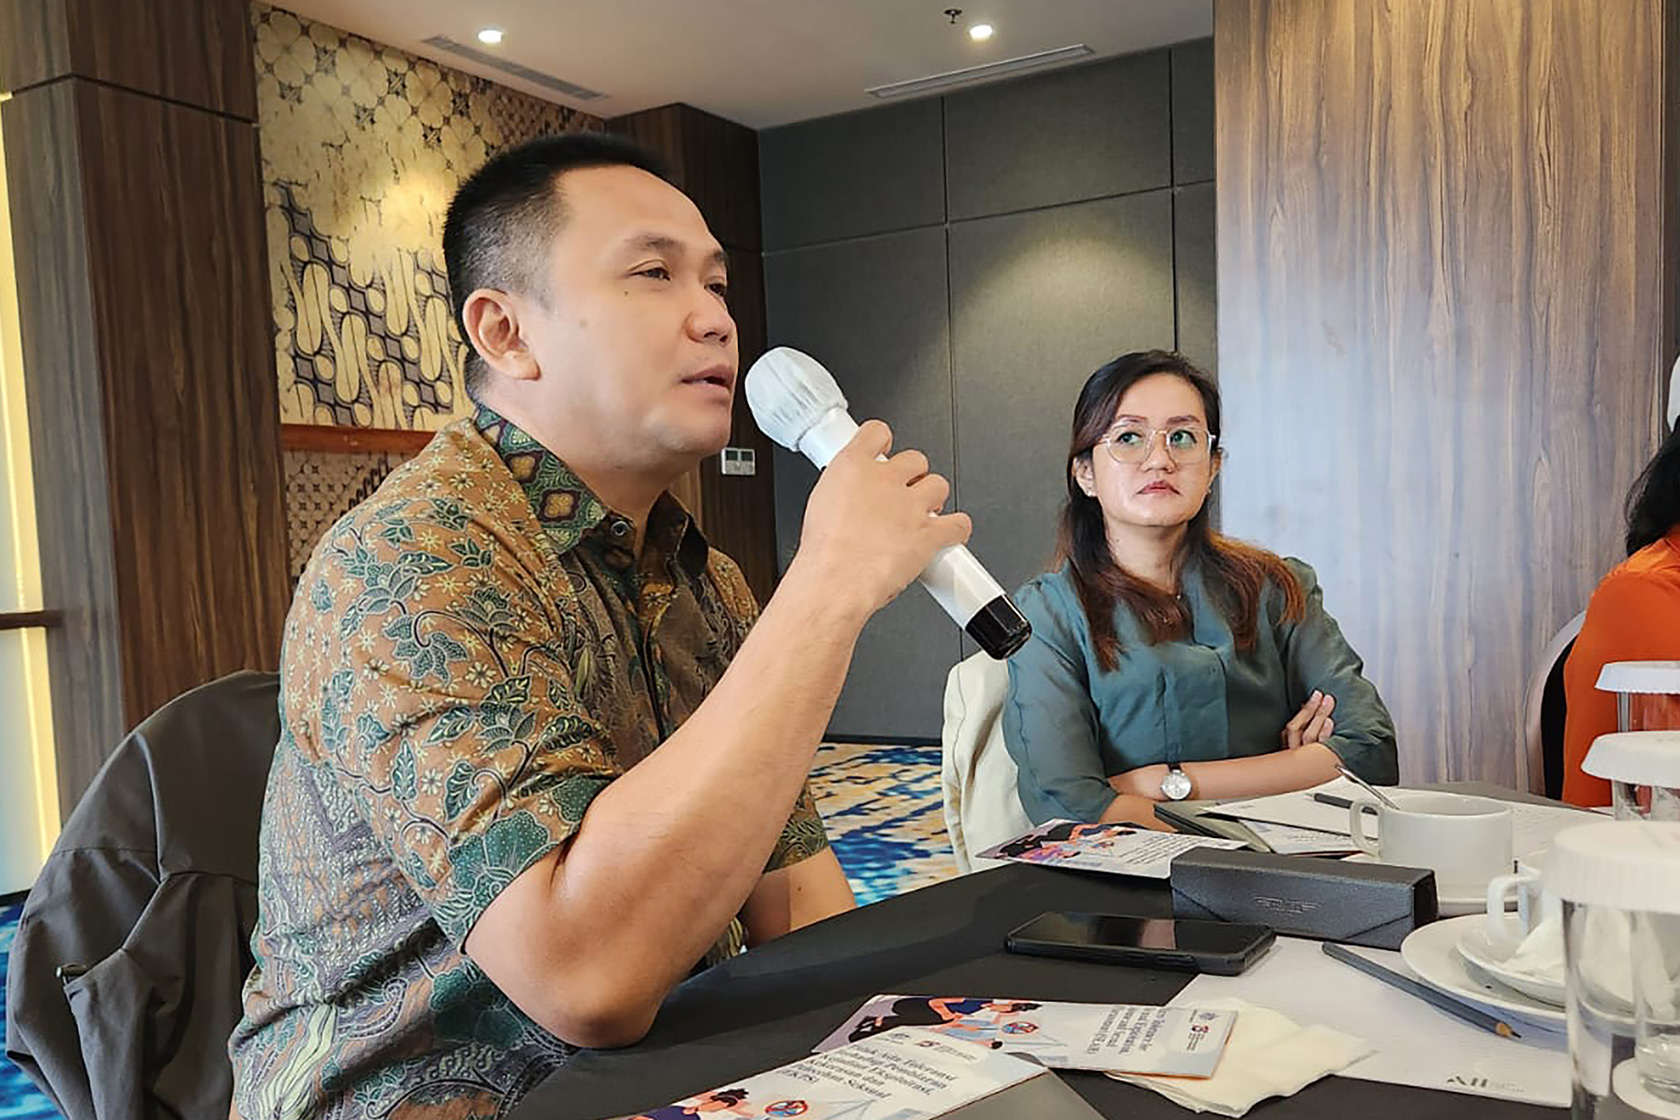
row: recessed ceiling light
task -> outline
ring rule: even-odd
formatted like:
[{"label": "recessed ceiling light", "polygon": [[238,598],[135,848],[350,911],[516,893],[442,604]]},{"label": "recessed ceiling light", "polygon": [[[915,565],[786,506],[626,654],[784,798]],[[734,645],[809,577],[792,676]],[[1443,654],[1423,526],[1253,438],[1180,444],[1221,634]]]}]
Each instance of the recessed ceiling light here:
[{"label": "recessed ceiling light", "polygon": [[504,37],[504,33],[502,29],[495,27],[486,27],[477,32],[477,37],[480,42],[489,45],[496,45],[501,43]]},{"label": "recessed ceiling light", "polygon": [[988,23],[978,23],[971,25],[968,29],[969,38],[976,42],[983,42],[989,40],[994,34],[994,26]]}]

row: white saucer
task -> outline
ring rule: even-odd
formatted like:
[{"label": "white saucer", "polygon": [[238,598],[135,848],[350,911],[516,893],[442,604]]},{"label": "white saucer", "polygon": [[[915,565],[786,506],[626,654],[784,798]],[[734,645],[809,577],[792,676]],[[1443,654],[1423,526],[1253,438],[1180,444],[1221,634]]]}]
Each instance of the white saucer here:
[{"label": "white saucer", "polygon": [[[1486,885],[1473,891],[1469,888],[1457,887],[1443,890],[1437,882],[1438,902],[1438,914],[1443,917],[1454,917],[1486,912]],[[1345,857],[1345,861],[1360,863],[1378,863],[1383,862],[1364,852]],[[1516,901],[1512,898],[1507,900],[1507,909],[1513,909]]]},{"label": "white saucer", "polygon": [[1507,941],[1491,938],[1483,925],[1465,931],[1457,945],[1457,950],[1469,967],[1469,973],[1478,979],[1490,979],[1531,998],[1558,1007],[1565,1005],[1565,986],[1561,977],[1551,978],[1514,969],[1506,964],[1518,946]]},{"label": "white saucer", "polygon": [[1471,975],[1456,948],[1471,927],[1480,928],[1484,915],[1468,915],[1435,922],[1419,928],[1405,938],[1400,951],[1404,962],[1420,980],[1432,987],[1486,1010],[1543,1029],[1560,1032],[1565,1029],[1566,1019],[1562,1009],[1534,999],[1489,980],[1480,980]]},{"label": "white saucer", "polygon": [[1630,1058],[1621,1062],[1613,1069],[1611,1081],[1613,1094],[1642,1115],[1667,1120],[1680,1120],[1680,1106],[1656,1096],[1645,1088],[1639,1075],[1636,1058]]}]

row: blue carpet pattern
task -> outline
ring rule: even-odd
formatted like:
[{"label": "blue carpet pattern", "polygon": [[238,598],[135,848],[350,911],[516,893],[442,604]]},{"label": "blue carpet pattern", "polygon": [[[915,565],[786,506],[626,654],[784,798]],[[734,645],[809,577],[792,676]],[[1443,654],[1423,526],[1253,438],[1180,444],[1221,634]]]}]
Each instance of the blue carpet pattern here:
[{"label": "blue carpet pattern", "polygon": [[955,876],[956,870],[943,820],[939,747],[825,744],[816,755],[811,784],[832,845],[860,906]]},{"label": "blue carpet pattern", "polygon": [[[51,1120],[59,1115],[48,1098],[38,1092],[33,1085],[12,1062],[0,1055],[0,1120]],[[7,964],[10,949],[22,909],[22,904],[0,907],[0,1007],[3,1007]],[[3,1020],[0,1020],[0,1032],[3,1032]]]},{"label": "blue carpet pattern", "polygon": [[[861,906],[956,875],[943,820],[939,747],[824,745],[817,754],[811,781],[832,845]],[[59,1114],[11,1062],[0,1056],[0,1120],[54,1120]],[[7,958],[22,907],[16,904],[0,908],[0,1003],[3,1007]]]}]

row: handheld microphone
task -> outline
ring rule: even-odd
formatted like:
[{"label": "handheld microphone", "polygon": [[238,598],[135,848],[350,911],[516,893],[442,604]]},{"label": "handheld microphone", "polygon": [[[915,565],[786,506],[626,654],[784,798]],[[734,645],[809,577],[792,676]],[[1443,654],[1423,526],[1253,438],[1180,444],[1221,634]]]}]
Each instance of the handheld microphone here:
[{"label": "handheld microphone", "polygon": [[[859,427],[849,414],[847,401],[831,374],[815,359],[790,347],[778,347],[767,352],[753,364],[745,379],[746,396],[757,424],[766,435],[789,450],[801,452],[821,470],[852,439]],[[917,578],[952,619],[994,659],[1003,660],[1021,647],[1031,635],[1031,626],[1018,608],[966,547],[958,545],[941,549]]]}]

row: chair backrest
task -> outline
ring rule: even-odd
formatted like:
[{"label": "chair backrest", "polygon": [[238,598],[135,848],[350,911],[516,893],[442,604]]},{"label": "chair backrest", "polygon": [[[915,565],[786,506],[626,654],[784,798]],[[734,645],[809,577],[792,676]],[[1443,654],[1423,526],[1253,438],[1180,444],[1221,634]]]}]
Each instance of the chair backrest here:
[{"label": "chair backrest", "polygon": [[958,869],[961,874],[991,866],[997,861],[974,859],[972,854],[1027,832],[1033,826],[1020,803],[1017,787],[1017,769],[1004,744],[1001,714],[1009,690],[1008,664],[979,652],[956,665],[949,673],[944,698],[944,719],[942,731],[942,777],[945,823]]},{"label": "chair backrest", "polygon": [[1565,696],[1562,679],[1564,665],[1586,617],[1584,610],[1566,623],[1548,643],[1538,660],[1526,697],[1524,749],[1519,759],[1519,783],[1532,792],[1556,798],[1561,795],[1563,779],[1563,737],[1565,713]]},{"label": "chair backrest", "polygon": [[261,810],[278,729],[277,677],[269,673],[242,672],[214,681],[173,700],[140,724],[113,752],[73,811],[25,903],[7,969],[6,1052],[70,1119],[149,1115],[225,1119],[232,1094],[226,1041],[240,1015],[240,991],[251,966],[249,943],[256,916],[256,886]]}]

